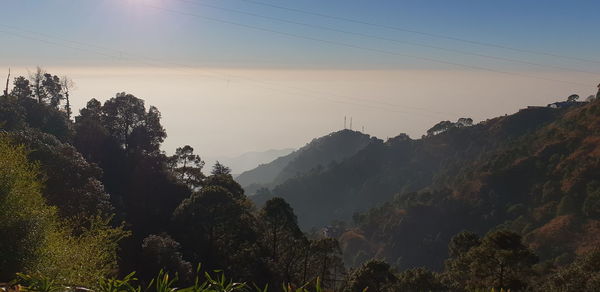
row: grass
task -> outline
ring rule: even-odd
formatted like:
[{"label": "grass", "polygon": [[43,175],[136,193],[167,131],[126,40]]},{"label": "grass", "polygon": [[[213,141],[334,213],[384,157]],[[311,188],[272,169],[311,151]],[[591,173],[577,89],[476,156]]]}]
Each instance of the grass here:
[{"label": "grass", "polygon": [[[268,292],[268,285],[262,288],[255,285],[252,287],[244,283],[235,282],[227,279],[223,271],[213,271],[213,275],[207,272],[203,273],[204,279],[200,280],[201,268],[198,266],[194,284],[190,286],[181,288],[175,287],[179,279],[177,275],[173,276],[162,270],[155,276],[145,288],[138,284],[138,280],[135,276],[135,272],[130,273],[121,279],[113,278],[103,278],[99,280],[96,287],[89,289],[58,284],[53,280],[46,277],[22,274],[17,274],[18,278],[8,285],[19,288],[15,289],[5,289],[7,291],[55,292],[72,291],[115,292],[206,292]],[[284,284],[281,289],[285,292],[325,292],[322,286],[319,278],[317,278],[313,287],[308,288],[309,282],[300,287],[294,287],[289,284]],[[471,292],[511,292],[510,289],[478,289]],[[368,292],[369,288],[364,288],[361,292]]]}]

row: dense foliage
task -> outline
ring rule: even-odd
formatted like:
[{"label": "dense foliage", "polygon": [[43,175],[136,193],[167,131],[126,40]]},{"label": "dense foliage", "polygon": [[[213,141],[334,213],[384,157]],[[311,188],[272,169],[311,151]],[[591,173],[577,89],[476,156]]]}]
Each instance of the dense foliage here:
[{"label": "dense foliage", "polygon": [[[218,163],[206,174],[203,161],[190,145],[179,147],[172,157],[159,150],[167,134],[158,109],[129,93],[119,93],[103,102],[92,98],[72,121],[67,81],[38,69],[30,78],[16,77],[10,94],[0,97],[0,282],[18,278],[33,290],[75,284],[91,287],[101,291],[139,291],[142,285],[150,290],[171,291],[175,282],[193,292],[217,286],[229,291],[251,287],[213,278],[210,273],[199,276],[192,268],[200,262],[207,271],[218,270],[239,281],[278,291],[336,290],[353,291],[463,291],[494,288],[594,291],[598,290],[598,251],[594,249],[600,240],[600,100],[587,103],[570,100],[565,108],[533,108],[473,125],[470,118],[436,124],[422,139],[414,140],[403,134],[385,142],[348,129],[315,140],[296,152],[238,178],[260,177],[252,188],[262,187],[252,202],[226,166]],[[140,281],[132,285],[134,270]]]},{"label": "dense foliage", "polygon": [[[273,198],[259,211],[247,198],[242,187],[234,180],[228,167],[217,163],[209,174],[203,174],[204,163],[188,144],[179,148],[172,157],[159,150],[167,134],[160,122],[161,115],[156,107],[146,107],[143,100],[126,93],[119,93],[103,102],[93,99],[71,121],[69,105],[64,104],[67,93],[62,79],[38,69],[30,78],[17,77],[10,95],[0,97],[0,125],[5,132],[1,138],[5,177],[5,183],[0,226],[3,241],[0,247],[0,281],[10,280],[18,272],[25,272],[63,284],[74,283],[91,286],[101,277],[127,274],[137,270],[140,280],[147,284],[160,268],[177,274],[180,282],[190,284],[193,279],[193,265],[200,263],[210,269],[221,269],[236,279],[279,288],[282,283],[303,284],[321,276],[323,287],[331,287],[340,281],[345,270],[341,258],[341,251],[336,240],[310,237],[300,231],[292,208],[283,199]],[[21,146],[14,152],[8,143]]]},{"label": "dense foliage", "polygon": [[0,204],[0,266],[0,279],[11,279],[18,272],[27,272],[53,278],[65,283],[74,283],[89,284],[108,274],[113,273],[117,267],[117,241],[128,234],[120,228],[111,228],[107,220],[97,216],[92,216],[75,223],[59,218],[56,208],[48,205],[41,191],[42,185],[39,180],[39,168],[34,164],[29,162],[23,146],[16,146],[6,134],[1,134],[0,139]]},{"label": "dense foliage", "polygon": [[[599,241],[597,232],[600,222],[594,214],[600,170],[598,146],[600,103],[595,101],[588,104],[579,104],[568,109],[555,109],[539,108],[523,110],[512,116],[497,118],[472,127],[456,129],[419,141],[419,143],[435,144],[438,152],[455,144],[470,144],[459,148],[468,149],[473,155],[447,162],[443,167],[439,166],[427,185],[419,191],[399,193],[390,201],[366,212],[353,216],[356,228],[341,236],[347,255],[361,251],[367,255],[383,257],[403,269],[423,266],[439,270],[446,255],[445,247],[453,235],[464,229],[469,229],[481,234],[494,229],[507,229],[522,235],[526,244],[533,249],[544,263],[562,265],[591,250]],[[361,264],[350,257],[346,257],[347,264]],[[483,144],[487,144],[485,152],[479,151]]]}]

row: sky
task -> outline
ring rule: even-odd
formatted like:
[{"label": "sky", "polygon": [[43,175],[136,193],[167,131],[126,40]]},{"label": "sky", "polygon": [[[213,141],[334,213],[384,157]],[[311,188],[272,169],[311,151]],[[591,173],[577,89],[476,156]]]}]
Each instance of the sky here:
[{"label": "sky", "polygon": [[471,117],[476,121],[515,112],[528,105],[544,105],[576,93],[584,97],[595,93],[600,77],[599,1],[570,1],[380,0],[279,0],[4,0],[0,12],[0,70],[12,69],[14,75],[25,75],[39,65],[54,74],[70,76],[78,86],[72,95],[75,112],[91,98],[105,100],[123,91],[133,94],[160,108],[168,135],[162,149],[170,153],[178,146],[190,144],[204,157],[235,156],[248,151],[300,147],[314,138],[343,128],[343,116],[352,117],[354,128],[384,139],[404,132],[417,139],[437,121]]}]

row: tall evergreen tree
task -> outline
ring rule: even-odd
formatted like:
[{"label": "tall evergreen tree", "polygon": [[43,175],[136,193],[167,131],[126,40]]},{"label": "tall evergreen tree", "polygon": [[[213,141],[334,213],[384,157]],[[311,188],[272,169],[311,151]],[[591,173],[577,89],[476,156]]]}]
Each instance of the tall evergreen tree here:
[{"label": "tall evergreen tree", "polygon": [[201,159],[199,155],[194,154],[194,148],[186,144],[185,146],[177,148],[175,154],[169,158],[169,165],[176,178],[182,183],[188,186],[192,190],[199,188],[203,183],[204,175],[201,171],[205,164]]},{"label": "tall evergreen tree", "polygon": [[13,83],[13,87],[11,93],[11,95],[18,98],[18,99],[22,99],[31,98],[33,93],[30,86],[30,81],[24,77],[22,76],[18,76],[20,77],[15,78]]}]

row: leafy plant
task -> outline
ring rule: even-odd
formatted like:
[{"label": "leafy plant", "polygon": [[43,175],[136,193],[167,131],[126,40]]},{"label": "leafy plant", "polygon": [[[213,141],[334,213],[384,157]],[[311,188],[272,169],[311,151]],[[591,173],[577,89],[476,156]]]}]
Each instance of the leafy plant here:
[{"label": "leafy plant", "polygon": [[140,292],[142,287],[137,286],[136,288],[132,283],[138,280],[135,276],[135,271],[125,276],[122,280],[112,278],[106,279],[107,278],[102,278],[99,280],[97,289],[94,291],[99,292]]},{"label": "leafy plant", "polygon": [[234,282],[231,280],[227,280],[223,271],[214,271],[218,274],[213,278],[209,273],[205,273],[206,281],[208,284],[206,292],[228,292],[239,291],[237,290],[243,291],[247,289],[246,283],[242,283]]},{"label": "leafy plant", "polygon": [[17,273],[18,280],[17,281],[18,284],[22,285],[22,289],[26,291],[45,292],[56,292],[60,291],[65,290],[65,287],[56,283],[54,279],[51,279],[42,275],[30,275],[19,273]]},{"label": "leafy plant", "polygon": [[208,282],[205,281],[203,282],[200,281],[201,264],[198,264],[197,268],[196,269],[196,276],[194,282],[192,286],[180,289],[177,291],[186,292],[202,292],[207,290]]},{"label": "leafy plant", "polygon": [[[283,285],[283,291],[286,292],[310,292],[310,290],[306,287],[311,283],[309,282],[308,282],[303,285],[297,288],[292,288],[291,284]],[[316,283],[314,289],[315,292],[323,292],[323,287],[322,289],[321,281],[319,277],[316,278]]]},{"label": "leafy plant", "polygon": [[174,284],[176,283],[178,279],[177,275],[171,279],[169,273],[164,271],[161,269],[158,274],[156,278],[152,279],[148,286],[148,287],[147,291],[151,289],[153,285],[156,292],[171,292],[176,290],[176,288],[174,288]]}]

